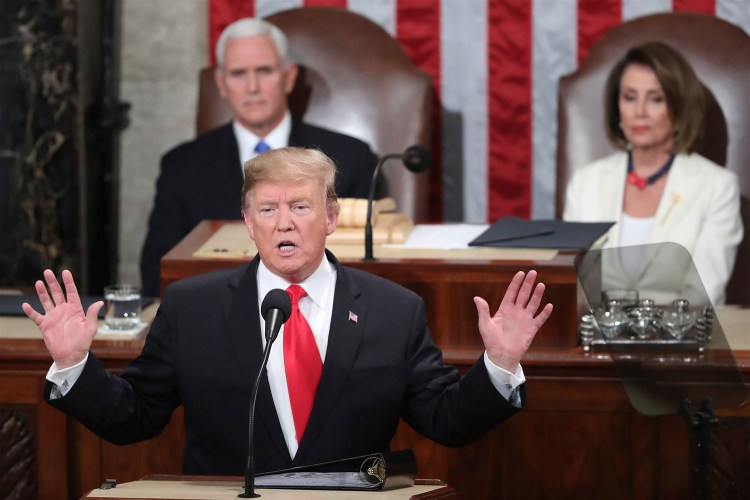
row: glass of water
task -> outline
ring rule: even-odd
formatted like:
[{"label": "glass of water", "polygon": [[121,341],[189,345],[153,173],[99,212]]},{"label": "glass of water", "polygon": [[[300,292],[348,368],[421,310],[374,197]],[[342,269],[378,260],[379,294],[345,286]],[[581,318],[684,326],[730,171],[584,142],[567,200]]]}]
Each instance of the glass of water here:
[{"label": "glass of water", "polygon": [[140,287],[127,284],[115,284],[104,287],[105,308],[106,306],[105,319],[105,325],[112,330],[130,330],[139,327],[141,322],[141,294]]}]

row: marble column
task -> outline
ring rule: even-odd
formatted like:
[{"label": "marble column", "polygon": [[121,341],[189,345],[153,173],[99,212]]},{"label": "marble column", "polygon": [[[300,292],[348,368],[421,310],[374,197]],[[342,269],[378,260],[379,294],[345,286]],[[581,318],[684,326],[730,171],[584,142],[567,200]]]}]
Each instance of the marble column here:
[{"label": "marble column", "polygon": [[209,64],[208,33],[208,0],[121,0],[121,24],[119,97],[131,105],[129,126],[122,131],[119,164],[119,222],[118,276],[120,281],[140,283],[139,259],[147,228],[148,217],[152,208],[161,155],[174,146],[195,137],[199,71]]},{"label": "marble column", "polygon": [[0,4],[0,286],[17,285],[29,286],[40,277],[42,269],[49,267],[57,270],[64,268],[78,269],[79,264],[79,139],[77,81],[76,0],[3,0]]}]

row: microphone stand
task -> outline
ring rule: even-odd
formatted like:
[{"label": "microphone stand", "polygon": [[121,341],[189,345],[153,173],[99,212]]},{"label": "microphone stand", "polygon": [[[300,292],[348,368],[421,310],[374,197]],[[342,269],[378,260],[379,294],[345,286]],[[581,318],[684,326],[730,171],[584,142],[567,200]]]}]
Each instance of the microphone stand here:
[{"label": "microphone stand", "polygon": [[264,372],[270,355],[271,346],[271,342],[267,342],[261,367],[254,385],[251,396],[251,409],[249,423],[249,450],[245,478],[245,488],[244,493],[239,494],[238,497],[243,498],[259,498],[261,495],[254,492],[254,484],[255,472],[254,455],[253,451],[254,447],[254,428],[255,408],[258,390]]},{"label": "microphone stand", "polygon": [[249,431],[249,450],[245,478],[245,491],[237,496],[240,498],[259,498],[261,495],[254,492],[255,467],[254,458],[254,428],[255,410],[256,402],[260,384],[267,365],[272,344],[275,340],[280,327],[274,328],[275,332],[271,330],[271,325],[277,322],[278,310],[272,308],[271,315],[266,323],[266,336],[267,340],[260,369],[252,390],[250,404]]},{"label": "microphone stand", "polygon": [[372,216],[372,208],[374,199],[375,189],[379,172],[382,166],[387,160],[397,158],[402,158],[403,154],[389,154],[382,157],[378,162],[374,170],[370,186],[369,187],[365,231],[365,255],[363,260],[367,261],[371,261],[375,260],[373,253],[373,239]]},{"label": "microphone stand", "polygon": [[696,463],[694,469],[696,485],[700,499],[706,500],[710,497],[708,489],[708,466],[710,449],[711,429],[718,427],[719,423],[718,419],[713,410],[711,397],[705,396],[698,411],[692,414],[692,403],[690,399],[686,398],[681,402],[680,409],[680,413],[687,421],[689,428],[692,432],[695,439],[695,447]]}]

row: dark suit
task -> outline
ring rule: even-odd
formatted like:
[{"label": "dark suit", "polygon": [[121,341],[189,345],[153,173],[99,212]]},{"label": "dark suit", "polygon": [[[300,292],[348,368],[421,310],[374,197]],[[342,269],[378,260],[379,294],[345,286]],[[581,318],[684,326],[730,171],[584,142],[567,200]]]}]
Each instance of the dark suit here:
[{"label": "dark suit", "polygon": [[[359,270],[341,267],[331,254],[329,258],[337,267],[337,279],[327,353],[310,420],[293,462],[290,458],[279,423],[267,379],[262,382],[258,397],[255,429],[257,470],[267,471],[387,450],[401,417],[421,433],[442,444],[456,446],[466,444],[517,411],[493,388],[482,359],[461,379],[456,369],[445,365],[427,327],[424,303],[419,296],[392,282]],[[250,394],[262,357],[256,275],[259,258],[253,261],[240,267],[188,278],[169,286],[140,356],[128,365],[120,378],[107,373],[92,353],[80,378],[66,396],[50,403],[80,420],[95,433],[115,443],[125,444],[159,435],[175,407],[182,403],[185,409],[186,445],[183,466],[185,474],[243,474],[248,450],[248,413]],[[350,319],[349,311],[357,315],[357,322]]]},{"label": "dark suit", "polygon": [[[160,284],[159,260],[200,222],[206,219],[241,219],[241,194],[243,179],[238,143],[230,123],[174,148],[163,156],[153,209],[150,216],[148,230],[141,256],[141,275],[144,295],[159,296]],[[337,194],[341,197],[367,197],[376,159],[367,144],[351,137],[293,120],[288,145],[293,146],[318,148],[332,158],[338,167],[337,182]]]}]

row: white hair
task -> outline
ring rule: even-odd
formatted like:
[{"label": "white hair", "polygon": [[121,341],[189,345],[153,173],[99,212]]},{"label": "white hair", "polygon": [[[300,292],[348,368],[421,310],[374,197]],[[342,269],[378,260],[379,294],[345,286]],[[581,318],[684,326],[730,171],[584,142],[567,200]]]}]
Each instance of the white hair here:
[{"label": "white hair", "polygon": [[276,26],[264,20],[253,18],[242,18],[228,25],[222,32],[218,39],[215,49],[215,54],[217,65],[222,66],[224,59],[226,43],[230,40],[236,38],[241,38],[257,36],[269,36],[274,44],[283,66],[286,66],[289,62],[288,43],[287,38],[283,31]]}]

